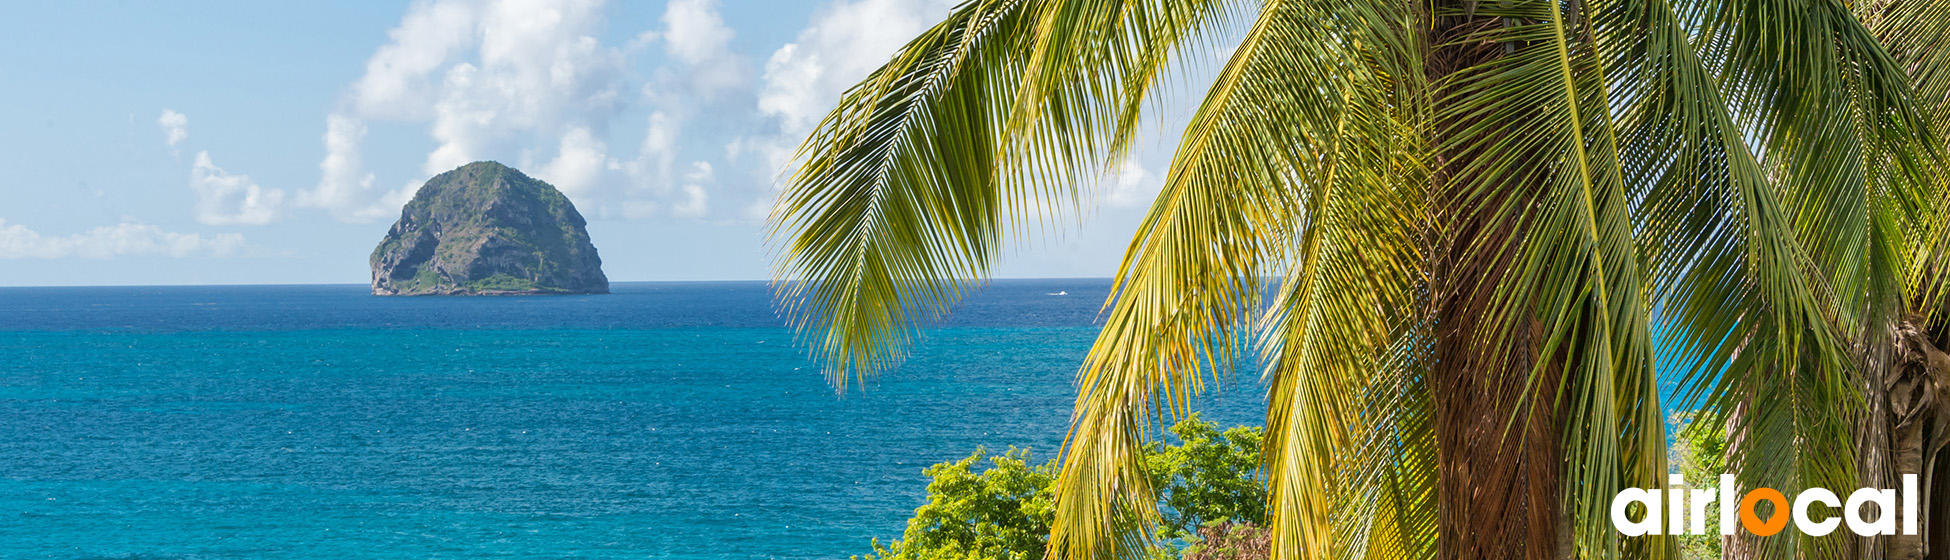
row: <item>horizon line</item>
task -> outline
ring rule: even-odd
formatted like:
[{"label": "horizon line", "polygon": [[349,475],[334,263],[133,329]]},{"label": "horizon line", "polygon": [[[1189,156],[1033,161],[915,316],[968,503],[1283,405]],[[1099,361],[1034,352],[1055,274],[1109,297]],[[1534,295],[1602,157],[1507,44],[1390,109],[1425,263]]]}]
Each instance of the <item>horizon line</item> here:
[{"label": "horizon line", "polygon": [[[354,286],[370,287],[370,283],[340,282],[317,282],[313,283],[213,283],[209,284],[187,283],[151,284],[0,284],[0,289],[80,288],[185,288],[208,287],[309,287]],[[775,281],[760,279],[706,279],[702,280],[623,280],[611,281],[610,285],[623,284],[691,284],[714,283],[754,283],[769,284]],[[985,282],[1031,280],[1077,280],[1110,281],[1113,277],[1033,277],[1012,276],[988,278]]]}]

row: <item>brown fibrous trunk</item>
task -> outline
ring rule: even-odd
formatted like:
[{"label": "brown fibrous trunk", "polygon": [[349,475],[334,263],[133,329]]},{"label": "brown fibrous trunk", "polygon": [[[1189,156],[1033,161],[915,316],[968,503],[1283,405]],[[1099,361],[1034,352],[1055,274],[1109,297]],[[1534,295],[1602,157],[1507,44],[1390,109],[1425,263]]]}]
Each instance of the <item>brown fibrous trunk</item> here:
[{"label": "brown fibrous trunk", "polygon": [[[1535,385],[1525,385],[1532,368],[1540,359],[1541,325],[1535,322],[1511,328],[1519,340],[1483,341],[1476,337],[1488,327],[1479,321],[1493,314],[1491,288],[1515,267],[1509,255],[1470,249],[1473,243],[1522,236],[1510,223],[1480,211],[1502,201],[1468,200],[1448,182],[1466,182],[1452,172],[1473,153],[1440,153],[1432,179],[1439,221],[1448,227],[1430,242],[1435,261],[1436,345],[1430,380],[1436,412],[1438,557],[1448,560],[1545,560],[1568,555],[1570,530],[1563,511],[1561,423],[1553,391],[1564,373],[1560,363],[1548,363]],[[1471,33],[1502,24],[1499,19],[1458,15],[1436,15],[1426,44],[1436,46],[1427,58],[1429,80],[1439,86],[1455,72],[1508,54],[1503,44],[1457,41]],[[1460,2],[1436,2],[1437,14],[1468,13]],[[1439,122],[1438,134],[1468,126],[1462,122]],[[1526,196],[1520,188],[1498,196]],[[1437,90],[1438,101],[1450,93]]]},{"label": "brown fibrous trunk", "polygon": [[1865,460],[1860,472],[1864,487],[1897,488],[1903,474],[1918,474],[1922,514],[1919,525],[1923,534],[1865,539],[1865,551],[1874,553],[1878,540],[1887,547],[1881,551],[1891,560],[1950,559],[1950,547],[1944,546],[1950,525],[1942,515],[1946,500],[1939,500],[1946,477],[1939,476],[1946,443],[1950,443],[1950,398],[1950,356],[1934,345],[1923,316],[1909,316],[1892,328],[1887,350],[1871,363],[1864,377],[1869,406],[1858,453]]}]

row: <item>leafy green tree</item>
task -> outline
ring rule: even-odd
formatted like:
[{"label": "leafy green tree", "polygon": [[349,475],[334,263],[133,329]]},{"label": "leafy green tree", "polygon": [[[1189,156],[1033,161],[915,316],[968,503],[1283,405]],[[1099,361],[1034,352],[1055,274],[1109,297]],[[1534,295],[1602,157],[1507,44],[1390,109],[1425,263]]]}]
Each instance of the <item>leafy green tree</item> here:
[{"label": "leafy green tree", "polygon": [[[916,510],[901,538],[884,546],[876,540],[869,559],[888,560],[1041,560],[1044,556],[1053,510],[1055,463],[1030,466],[1030,451],[1012,448],[1001,455],[990,456],[982,449],[959,461],[937,464],[923,471],[930,479],[927,503]],[[990,466],[978,472],[975,466],[986,461]]]},{"label": "leafy green tree", "polygon": [[[1107,170],[1117,169],[1174,69],[1224,56],[1182,135],[1159,194],[1123,257],[1097,340],[1080,368],[1076,406],[1058,475],[1051,547],[1059,559],[1141,558],[1164,531],[1144,452],[1149,426],[1246,358],[1264,364],[1269,393],[1264,465],[1273,556],[1283,558],[1671,557],[1675,543],[1663,536],[1620,539],[1609,523],[1608,500],[1625,487],[1663,487],[1667,471],[1659,364],[1678,364],[1679,392],[1731,432],[1728,464],[1748,487],[1893,487],[1896,472],[1920,473],[1945,432],[1933,399],[1950,368],[1944,352],[1947,203],[1941,121],[1950,121],[1950,11],[1936,0],[967,0],[847,93],[804,143],[772,218],[781,246],[781,300],[841,388],[894,365],[917,331],[989,274],[1011,232],[1030,231],[1055,209],[1079,209]],[[1772,558],[1917,557],[1926,549],[1919,537],[1874,538],[1858,547],[1841,531],[1822,538],[1759,539],[1729,554]]]},{"label": "leafy green tree", "polygon": [[[876,540],[866,560],[1041,560],[1045,556],[1054,509],[1056,463],[1033,464],[1029,450],[1012,448],[999,456],[980,450],[961,460],[929,466],[928,502],[916,510],[901,538],[884,544]],[[1169,538],[1146,551],[1151,560],[1177,559],[1182,545],[1199,545],[1205,532],[1220,536],[1222,547],[1252,532],[1252,524],[1263,521],[1265,498],[1263,480],[1256,476],[1262,429],[1242,426],[1222,431],[1194,414],[1170,428],[1180,444],[1155,443],[1144,450],[1163,501],[1160,508],[1170,513]],[[1206,528],[1222,526],[1217,532]]]},{"label": "leafy green tree", "polygon": [[[1689,486],[1697,488],[1709,488],[1717,485],[1720,475],[1725,472],[1726,437],[1722,426],[1697,421],[1701,415],[1696,411],[1674,412],[1670,421],[1674,429],[1674,440],[1670,448],[1670,460],[1674,469],[1684,476]],[[1680,556],[1686,560],[1710,560],[1723,558],[1723,539],[1716,530],[1707,535],[1690,535],[1678,537]],[[1725,503],[1708,504],[1712,508],[1725,507]]]},{"label": "leafy green tree", "polygon": [[1257,524],[1264,523],[1266,496],[1264,480],[1257,475],[1263,430],[1242,425],[1220,432],[1216,424],[1205,421],[1196,413],[1172,427],[1169,432],[1181,442],[1177,446],[1156,442],[1146,447],[1146,462],[1153,487],[1158,488],[1163,522],[1160,536],[1165,539],[1197,540],[1199,528],[1211,522],[1232,521]]}]

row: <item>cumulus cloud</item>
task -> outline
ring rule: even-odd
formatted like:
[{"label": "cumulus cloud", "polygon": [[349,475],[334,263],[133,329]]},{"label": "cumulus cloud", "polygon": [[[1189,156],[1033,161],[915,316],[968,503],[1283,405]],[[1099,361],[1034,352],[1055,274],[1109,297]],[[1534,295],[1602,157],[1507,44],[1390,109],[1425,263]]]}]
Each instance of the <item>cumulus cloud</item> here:
[{"label": "cumulus cloud", "polygon": [[840,3],[818,16],[794,41],[776,50],[766,62],[758,103],[761,113],[777,119],[782,129],[789,133],[807,133],[837,102],[843,91],[886,63],[900,47],[945,17],[954,4],[954,0],[860,0]]},{"label": "cumulus cloud", "polygon": [[[679,181],[697,176],[694,169],[687,178],[676,177],[673,170],[677,155],[677,140],[681,130],[678,120],[663,111],[651,113],[645,126],[645,134],[635,158],[621,166],[630,179],[631,185],[619,207],[623,216],[630,219],[644,219],[664,214],[666,210],[674,210],[678,208],[695,208],[696,212],[686,212],[686,216],[701,216],[704,208],[702,201],[691,205],[691,198],[703,199],[680,194],[687,190],[703,190],[678,186]],[[691,179],[690,184],[694,186],[699,182]]]},{"label": "cumulus cloud", "polygon": [[[590,171],[611,168],[601,137],[622,103],[624,50],[602,45],[597,38],[605,24],[600,0],[531,1],[519,0],[438,0],[416,4],[391,33],[392,41],[374,53],[363,76],[350,87],[344,108],[328,117],[320,184],[299,197],[305,205],[325,208],[344,221],[367,221],[396,212],[412,190],[385,191],[373,188],[373,175],[364,169],[360,152],[368,120],[424,123],[437,145],[425,158],[421,172],[427,177],[481,159],[547,158],[541,175],[565,181],[564,189],[590,191]],[[536,138],[554,139],[549,144],[529,145]],[[523,166],[533,161],[510,161]]]},{"label": "cumulus cloud", "polygon": [[210,237],[166,231],[157,226],[129,221],[112,226],[97,227],[85,233],[63,236],[43,235],[19,224],[10,225],[0,218],[0,259],[53,259],[73,257],[103,259],[121,256],[164,256],[175,257],[198,256],[232,256],[244,246],[244,239],[239,233],[219,234]]},{"label": "cumulus cloud", "polygon": [[478,41],[478,6],[471,2],[438,1],[418,4],[404,16],[399,26],[389,32],[391,42],[379,48],[367,62],[365,72],[352,87],[351,101],[357,113],[371,118],[402,119],[424,118],[428,115],[434,99],[436,72]]},{"label": "cumulus cloud", "polygon": [[1109,205],[1115,207],[1131,207],[1149,203],[1162,188],[1162,178],[1149,171],[1135,158],[1129,158],[1120,164],[1104,190],[1104,201]]},{"label": "cumulus cloud", "polygon": [[716,0],[673,0],[667,4],[660,29],[638,36],[648,44],[660,42],[671,64],[655,70],[642,89],[642,100],[656,108],[645,123],[644,134],[633,159],[612,166],[623,171],[629,187],[619,207],[624,218],[638,219],[662,216],[697,218],[708,213],[706,186],[714,176],[709,170],[701,174],[695,164],[680,175],[674,168],[686,143],[679,141],[690,120],[699,113],[711,115],[698,132],[709,135],[749,114],[753,71],[747,58],[731,49],[730,42],[737,35],[721,18]]},{"label": "cumulus cloud", "polygon": [[706,161],[694,161],[681,178],[670,182],[659,183],[652,187],[653,196],[640,196],[625,200],[618,205],[622,215],[630,219],[643,219],[662,216],[685,218],[702,218],[709,214],[710,189],[716,181],[715,167]]},{"label": "cumulus cloud", "polygon": [[320,164],[321,180],[312,190],[298,192],[297,205],[325,209],[342,221],[365,222],[397,212],[399,207],[411,193],[407,188],[388,193],[374,187],[375,176],[364,169],[362,156],[359,146],[368,132],[365,123],[357,118],[334,114],[328,117],[326,131],[322,138],[327,154]]},{"label": "cumulus cloud", "polygon": [[561,137],[557,151],[558,156],[540,168],[537,176],[559,188],[567,195],[574,198],[578,195],[585,195],[596,188],[602,177],[612,166],[605,143],[596,138],[587,127],[577,127],[571,129]]},{"label": "cumulus cloud", "polygon": [[159,126],[165,134],[167,145],[172,148],[188,138],[187,124],[188,120],[187,116],[169,109],[164,109],[157,121]]},{"label": "cumulus cloud", "polygon": [[277,216],[284,202],[284,191],[263,188],[246,175],[228,173],[214,164],[206,150],[197,154],[192,168],[190,186],[197,196],[196,215],[198,222],[210,225],[261,225],[269,223]]},{"label": "cumulus cloud", "polygon": [[[706,217],[715,208],[741,209],[753,197],[769,203],[772,184],[791,151],[845,89],[883,63],[901,45],[946,15],[956,0],[841,0],[824,8],[794,42],[773,52],[762,69],[733,47],[737,33],[722,17],[718,0],[670,0],[655,28],[637,32],[620,45],[605,45],[604,0],[424,0],[414,4],[366,63],[364,75],[347,86],[341,105],[327,120],[319,184],[292,197],[294,205],[325,209],[343,221],[368,221],[393,214],[424,178],[475,160],[496,159],[521,167],[558,186],[590,217]],[[416,177],[377,180],[401,188],[381,188],[361,158],[369,123],[421,125],[433,141]],[[659,46],[666,62],[644,72],[632,57]],[[617,121],[633,103],[649,109],[648,120]],[[718,183],[742,185],[736,190],[719,189]]]},{"label": "cumulus cloud", "polygon": [[745,61],[728,47],[735,33],[725,25],[718,12],[716,0],[673,0],[667,4],[662,20],[666,26],[660,36],[666,43],[666,53],[688,66],[692,78],[688,82],[693,93],[708,99],[726,90],[745,86],[750,79]]},{"label": "cumulus cloud", "polygon": [[723,22],[716,10],[717,1],[711,0],[673,0],[667,4],[662,20],[667,28],[661,37],[670,43],[668,50],[673,56],[693,64],[703,63],[727,54],[727,45],[734,34]]},{"label": "cumulus cloud", "polygon": [[685,177],[685,182],[681,189],[683,198],[671,210],[671,215],[683,217],[702,217],[708,210],[708,196],[705,188],[716,179],[713,167],[706,161],[695,161]]},{"label": "cumulus cloud", "polygon": [[664,112],[659,111],[651,114],[646,125],[645,137],[640,146],[637,163],[639,172],[653,172],[655,177],[662,179],[670,176],[675,158],[674,148],[677,137],[680,132],[679,125]]}]

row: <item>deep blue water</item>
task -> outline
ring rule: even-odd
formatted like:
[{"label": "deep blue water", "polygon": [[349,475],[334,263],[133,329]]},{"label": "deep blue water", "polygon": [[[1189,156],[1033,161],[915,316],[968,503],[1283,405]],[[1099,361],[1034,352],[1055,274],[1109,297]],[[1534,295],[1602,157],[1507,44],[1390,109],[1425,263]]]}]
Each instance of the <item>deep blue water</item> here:
[{"label": "deep blue water", "polygon": [[[840,558],[868,551],[869,539],[896,537],[925,492],[924,466],[965,456],[978,447],[1030,446],[1051,458],[1067,426],[1076,367],[1095,333],[1093,321],[1109,287],[1106,280],[995,281],[930,330],[902,367],[859,391],[837,396],[787,332],[763,283],[621,283],[612,295],[515,298],[379,298],[359,286],[0,288],[0,558]],[[1229,424],[1261,422],[1264,392],[1244,374],[1198,404],[1208,417]]]}]

